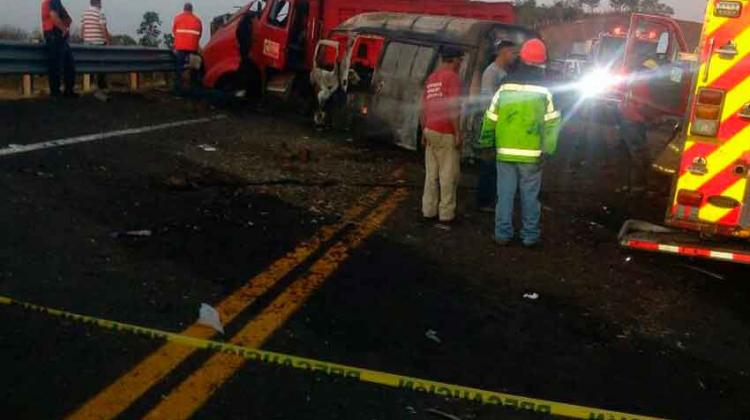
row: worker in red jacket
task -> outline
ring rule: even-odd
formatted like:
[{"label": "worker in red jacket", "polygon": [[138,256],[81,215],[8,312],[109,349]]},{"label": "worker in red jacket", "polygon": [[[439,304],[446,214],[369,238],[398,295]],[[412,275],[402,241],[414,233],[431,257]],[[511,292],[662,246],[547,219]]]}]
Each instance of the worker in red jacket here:
[{"label": "worker in red jacket", "polygon": [[[203,30],[203,26],[200,18],[193,13],[193,4],[188,2],[184,4],[183,12],[177,15],[174,19],[172,32],[174,39],[174,46],[176,58],[176,68],[175,91],[179,94],[182,90],[182,74],[191,59],[191,55],[198,54],[200,47],[200,41]],[[191,73],[191,81],[194,85],[197,80],[197,71],[193,70]]]}]

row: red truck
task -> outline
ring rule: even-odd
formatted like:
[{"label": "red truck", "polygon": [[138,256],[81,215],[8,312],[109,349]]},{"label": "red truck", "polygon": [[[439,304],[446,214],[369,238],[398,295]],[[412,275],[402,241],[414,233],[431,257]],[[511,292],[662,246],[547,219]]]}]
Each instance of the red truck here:
[{"label": "red truck", "polygon": [[[240,73],[241,63],[239,39],[243,35],[237,28],[247,25],[249,34],[243,39],[249,39],[248,53],[252,71],[245,67],[241,72],[256,75],[253,82],[265,92],[278,94],[285,96],[290,94],[295,81],[303,81],[306,85],[311,70],[318,41],[328,37],[334,28],[351,17],[367,12],[389,12],[461,17],[488,20],[508,24],[514,23],[515,17],[512,2],[486,2],[465,0],[254,0],[214,27],[211,39],[203,51],[205,69],[204,84],[210,88],[233,89],[249,76]],[[374,62],[381,51],[371,48]]]}]

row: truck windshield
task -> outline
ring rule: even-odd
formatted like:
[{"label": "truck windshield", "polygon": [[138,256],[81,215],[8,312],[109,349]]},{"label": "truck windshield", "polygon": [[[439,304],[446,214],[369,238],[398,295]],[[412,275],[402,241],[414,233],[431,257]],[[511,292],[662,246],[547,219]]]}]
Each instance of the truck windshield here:
[{"label": "truck windshield", "polygon": [[[605,37],[601,39],[597,53],[594,62],[596,65],[617,67],[621,65],[625,54],[626,38],[622,37]],[[642,58],[644,60],[648,57],[654,55],[657,49],[657,43],[646,40],[639,40],[636,44],[635,56],[637,61]]]}]

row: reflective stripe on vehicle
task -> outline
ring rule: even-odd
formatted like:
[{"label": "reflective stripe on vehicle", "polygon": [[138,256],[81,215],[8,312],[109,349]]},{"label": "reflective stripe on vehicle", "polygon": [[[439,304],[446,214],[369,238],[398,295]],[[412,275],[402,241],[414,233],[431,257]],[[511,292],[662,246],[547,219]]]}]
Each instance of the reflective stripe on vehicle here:
[{"label": "reflective stripe on vehicle", "polygon": [[663,244],[647,240],[626,240],[622,242],[622,246],[643,251],[668,253],[693,258],[700,258],[746,264],[750,264],[750,250],[733,252],[725,250],[713,250],[709,248],[704,248],[696,246],[682,246],[671,244]]},{"label": "reflective stripe on vehicle", "polygon": [[543,151],[539,150],[518,149],[510,148],[498,148],[498,155],[503,155],[525,157],[541,157]]}]

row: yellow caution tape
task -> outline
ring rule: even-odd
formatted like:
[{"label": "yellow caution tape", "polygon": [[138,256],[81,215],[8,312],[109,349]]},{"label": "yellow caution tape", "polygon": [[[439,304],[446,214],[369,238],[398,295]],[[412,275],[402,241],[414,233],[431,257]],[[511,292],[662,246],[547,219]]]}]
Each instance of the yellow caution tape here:
[{"label": "yellow caution tape", "polygon": [[496,392],[445,383],[328,362],[269,351],[244,347],[216,341],[197,338],[150,328],[73,313],[0,296],[0,304],[19,307],[32,311],[110,330],[130,333],[155,339],[160,339],[190,347],[235,355],[254,362],[300,370],[400,389],[472,401],[477,403],[538,413],[588,420],[664,420],[659,418],[625,413]]}]

